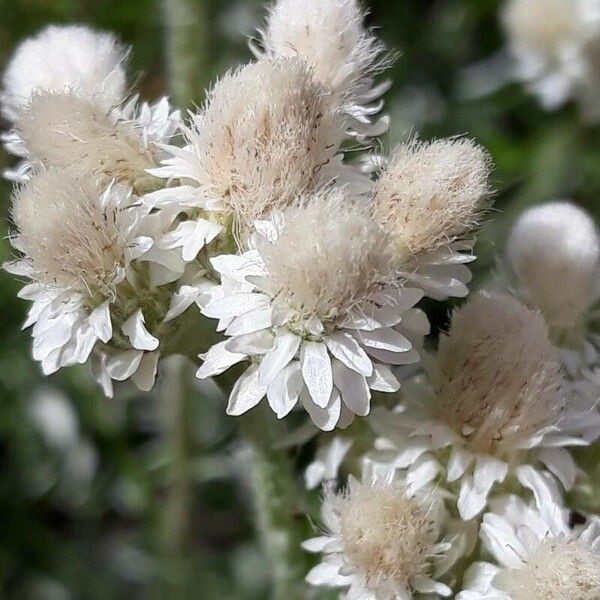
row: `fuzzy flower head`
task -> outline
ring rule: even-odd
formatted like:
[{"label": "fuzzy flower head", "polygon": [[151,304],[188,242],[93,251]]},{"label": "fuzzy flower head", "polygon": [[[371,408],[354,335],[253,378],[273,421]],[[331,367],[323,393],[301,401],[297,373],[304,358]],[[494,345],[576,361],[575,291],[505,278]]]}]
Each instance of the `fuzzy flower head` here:
[{"label": "fuzzy flower head", "polygon": [[349,205],[343,193],[327,192],[313,197],[310,201],[288,209],[285,215],[286,223],[275,242],[262,238],[257,239],[257,248],[264,261],[269,276],[265,289],[275,303],[293,311],[302,322],[315,317],[325,324],[333,324],[358,308],[372,302],[384,286],[394,284],[396,279],[387,238],[379,230],[377,224],[368,217],[362,207]]},{"label": "fuzzy flower head", "polygon": [[222,284],[213,290],[213,300],[202,310],[206,316],[220,319],[219,329],[232,338],[216,346],[206,355],[197,376],[206,377],[223,371],[236,362],[250,358],[252,366],[239,381],[230,399],[229,414],[240,414],[253,407],[266,394],[271,406],[280,417],[285,416],[300,400],[316,424],[329,431],[339,422],[342,413],[366,415],[369,411],[370,389],[395,392],[399,385],[388,366],[392,364],[407,364],[419,359],[413,347],[427,331],[427,323],[421,312],[413,309],[423,294],[416,290],[403,287],[396,279],[386,237],[372,221],[363,204],[353,202],[342,190],[332,189],[303,200],[271,220],[256,223],[257,233],[251,238],[250,250],[240,256],[221,256],[212,260],[213,267],[221,274]]},{"label": "fuzzy flower head", "polygon": [[[264,59],[227,74],[211,90],[204,108],[193,119],[191,126],[185,131],[187,144],[185,149],[172,148],[173,158],[166,160],[163,167],[152,172],[158,176],[181,179],[192,185],[192,203],[228,214],[234,219],[237,230],[247,233],[254,221],[291,205],[298,196],[312,191],[335,178],[343,171],[340,159],[336,157],[343,134],[341,120],[329,98],[313,80],[310,70],[301,59],[294,58]],[[190,186],[180,187],[181,203],[190,202]],[[177,192],[170,191],[167,202],[177,202]],[[333,171],[334,161],[339,170]]]},{"label": "fuzzy flower head", "polygon": [[558,421],[564,409],[560,358],[549,340],[546,326],[542,317],[510,297],[478,295],[454,315],[449,333],[440,338],[433,383],[439,403],[437,409],[438,417],[465,439],[467,446],[475,452],[503,454],[519,447]]},{"label": "fuzzy flower head", "polygon": [[373,78],[385,69],[391,61],[383,43],[364,25],[365,13],[357,0],[332,0],[325,2],[318,0],[279,0],[271,8],[266,27],[262,34],[262,45],[267,56],[299,57],[312,67],[314,78],[329,92],[335,95],[351,120],[350,125],[357,134],[379,135],[385,131],[389,122],[386,117],[374,125],[370,118],[382,108],[379,98],[389,87],[387,83],[376,86]]},{"label": "fuzzy flower head", "polygon": [[470,273],[464,264],[475,259],[469,251],[472,244],[468,242],[470,235],[480,222],[487,207],[486,201],[490,191],[488,182],[491,166],[490,158],[483,148],[465,138],[452,138],[430,142],[413,141],[397,147],[374,187],[372,198],[374,219],[389,233],[399,265],[408,273],[414,273],[414,282],[422,286],[431,297],[441,299],[446,296],[465,296],[468,292],[465,284],[470,281]]},{"label": "fuzzy flower head", "polygon": [[151,178],[145,170],[155,166],[152,154],[142,142],[133,124],[128,121],[117,121],[89,102],[70,93],[46,93],[33,96],[17,129],[18,135],[27,152],[28,159],[47,168],[64,168],[77,165],[82,176],[90,176],[106,186],[112,181],[136,187],[142,187]]},{"label": "fuzzy flower head", "polygon": [[503,12],[503,23],[508,37],[510,50],[516,61],[516,76],[526,82],[531,91],[536,94],[545,108],[554,110],[571,98],[579,99],[585,114],[594,119],[598,117],[596,102],[600,81],[597,71],[600,58],[600,22],[597,0],[509,0]]},{"label": "fuzzy flower head", "polygon": [[18,232],[11,241],[23,258],[4,266],[12,273],[29,278],[31,282],[20,291],[20,297],[32,302],[24,328],[32,326],[33,357],[40,362],[44,373],[48,375],[63,367],[86,363],[91,356],[95,374],[107,395],[112,395],[112,379],[121,381],[131,377],[141,389],[148,390],[153,386],[159,354],[159,330],[166,335],[163,320],[169,308],[171,293],[145,286],[139,274],[147,273],[149,266],[138,261],[145,260],[153,245],[153,239],[141,233],[148,212],[126,187],[115,184],[100,192],[89,179],[79,179],[77,170],[48,170],[37,175],[15,195],[12,213]]},{"label": "fuzzy flower head", "polygon": [[379,600],[409,600],[416,593],[432,593],[436,597],[448,597],[452,593],[449,587],[435,580],[435,562],[451,549],[451,544],[442,539],[443,510],[432,495],[411,493],[404,483],[393,479],[393,475],[366,475],[361,482],[351,478],[348,487],[340,493],[326,491],[322,512],[325,531],[323,536],[306,541],[303,546],[309,551],[323,553],[322,562],[308,573],[307,581],[314,585],[349,588],[347,597],[358,600],[374,599]]},{"label": "fuzzy flower head", "polygon": [[542,312],[554,337],[559,341],[562,334],[573,331],[580,323],[586,312],[598,297],[598,277],[600,273],[600,239],[596,225],[587,213],[573,204],[562,202],[555,202],[527,210],[519,219],[513,228],[507,244],[507,255],[509,266],[516,279],[516,289],[527,303]]},{"label": "fuzzy flower head", "polygon": [[26,256],[37,279],[45,284],[105,298],[114,297],[114,286],[121,280],[130,251],[125,234],[124,220],[131,219],[119,203],[110,202],[112,192],[100,199],[98,190],[91,180],[72,177],[60,170],[50,170],[42,173],[15,194],[13,202],[13,218],[18,230],[18,245]]},{"label": "fuzzy flower head", "polygon": [[476,563],[468,570],[465,579],[465,591],[458,595],[458,600],[483,600],[489,598],[500,600],[560,600],[568,598],[580,600],[596,600],[600,592],[600,522],[595,518],[591,519],[586,527],[574,530],[569,527],[567,511],[545,498],[541,507],[529,506],[517,497],[511,496],[494,501],[494,512],[485,514],[481,531],[482,540],[496,564]]},{"label": "fuzzy flower head", "polygon": [[574,485],[577,469],[567,449],[571,446],[585,445],[600,432],[600,419],[595,408],[596,400],[567,396],[558,352],[551,344],[543,317],[508,296],[481,294],[472,298],[469,303],[454,313],[449,334],[441,337],[437,357],[430,369],[431,390],[422,384],[417,386],[398,415],[382,411],[373,417],[372,426],[381,437],[376,444],[378,460],[407,470],[409,479],[422,485],[442,477],[458,492],[457,506],[463,520],[470,520],[485,508],[488,496],[496,484],[504,482],[508,476],[530,489],[537,476],[534,468],[541,466],[557,477],[567,490]]},{"label": "fuzzy flower head", "polygon": [[99,109],[107,112],[122,102],[126,95],[126,81],[125,64],[127,52],[112,34],[97,32],[82,26],[51,26],[19,45],[3,76],[1,101],[3,115],[10,121],[20,121],[33,96],[43,93],[69,93],[91,103]]}]

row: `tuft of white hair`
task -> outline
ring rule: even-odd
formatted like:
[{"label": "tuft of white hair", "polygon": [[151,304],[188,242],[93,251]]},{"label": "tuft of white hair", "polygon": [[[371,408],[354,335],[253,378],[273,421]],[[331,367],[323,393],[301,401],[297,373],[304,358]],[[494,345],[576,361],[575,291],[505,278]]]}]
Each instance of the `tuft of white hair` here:
[{"label": "tuft of white hair", "polygon": [[518,281],[518,286],[526,300],[542,312],[552,330],[566,330],[574,327],[583,314],[598,297],[598,280],[600,273],[600,239],[598,230],[592,218],[582,209],[568,202],[555,202],[532,208],[524,212],[514,226],[508,240],[507,249],[508,262]]},{"label": "tuft of white hair", "polygon": [[365,13],[357,0],[278,0],[270,10],[262,41],[268,55],[275,56],[299,57],[310,65],[316,78],[327,90],[340,95],[349,102],[364,93],[365,82],[389,66],[390,58],[386,53],[384,44],[369,30],[364,27]]},{"label": "tuft of white hair", "polygon": [[103,203],[102,195],[90,178],[79,178],[70,170],[48,170],[37,175],[25,186],[18,190],[13,197],[12,216],[18,232],[18,245],[31,265],[36,279],[45,284],[81,292],[94,296],[98,294],[105,298],[114,296],[113,282],[124,264],[127,251],[127,243],[121,232],[119,207],[115,204]]},{"label": "tuft of white hair", "polygon": [[330,103],[330,99],[314,81],[310,69],[298,58],[263,59],[227,74],[212,88],[202,112],[194,117],[193,125],[187,132],[190,164],[188,170],[206,196],[221,201],[226,211],[234,216],[238,229],[247,230],[256,219],[268,217],[272,212],[289,206],[298,196],[315,190],[335,176],[331,167],[343,137],[342,120]]},{"label": "tuft of white hair", "polygon": [[600,587],[600,553],[590,548],[583,542],[575,538],[563,537],[554,538],[549,536],[527,559],[525,563],[518,568],[500,570],[493,583],[515,600],[529,600],[533,598],[548,600],[562,600],[568,598],[580,600],[597,600]]},{"label": "tuft of white hair", "polygon": [[488,180],[491,169],[491,160],[487,152],[473,141],[465,138],[452,138],[426,142],[415,140],[399,145],[394,151],[387,166],[376,183],[373,192],[373,216],[394,238],[398,255],[402,258],[428,251],[432,251],[462,238],[478,225],[488,205],[486,201],[490,191]]},{"label": "tuft of white hair", "polygon": [[400,587],[410,588],[410,581],[427,572],[435,543],[436,525],[430,515],[431,510],[427,504],[416,497],[411,497],[402,483],[372,485],[356,482],[352,488],[329,498],[340,521],[340,540],[345,560],[353,571],[359,574],[366,587],[372,589],[382,582],[390,582]]},{"label": "tuft of white hair", "polygon": [[46,168],[78,167],[81,177],[91,176],[104,185],[114,180],[131,186],[139,178],[147,178],[145,171],[155,165],[149,152],[143,147],[132,125],[127,122],[116,121],[88,101],[70,93],[47,93],[34,96],[17,128],[18,134],[32,161],[39,162]]},{"label": "tuft of white hair", "polygon": [[316,317],[327,322],[346,316],[353,309],[361,307],[375,296],[382,286],[394,282],[393,260],[388,250],[390,243],[362,204],[351,202],[343,191],[334,188],[306,198],[284,212],[284,224],[276,241],[259,240],[258,247],[268,273],[269,295],[293,310],[302,318]]},{"label": "tuft of white hair", "polygon": [[126,77],[125,66],[127,51],[111,33],[98,32],[84,26],[49,26],[33,37],[26,40],[18,47],[8,65],[2,80],[3,89],[1,99],[3,115],[10,121],[19,121],[34,94],[53,92],[59,93],[68,92],[90,102],[104,111],[108,111],[122,102],[126,95]]},{"label": "tuft of white hair", "polygon": [[432,377],[439,402],[439,417],[461,435],[467,435],[473,450],[486,452],[497,446],[508,450],[519,448],[519,444],[546,427],[557,423],[564,408],[563,383],[559,356],[549,339],[547,326],[542,316],[526,307],[513,297],[493,294],[477,294],[465,305],[453,314],[449,333],[440,337],[437,361]]}]

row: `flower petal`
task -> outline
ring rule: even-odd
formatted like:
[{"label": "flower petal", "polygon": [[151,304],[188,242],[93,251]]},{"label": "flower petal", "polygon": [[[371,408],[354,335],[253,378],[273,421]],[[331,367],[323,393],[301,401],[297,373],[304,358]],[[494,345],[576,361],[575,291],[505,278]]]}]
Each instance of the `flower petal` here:
[{"label": "flower petal", "polygon": [[327,407],[330,401],[333,387],[333,378],[331,361],[325,344],[317,342],[307,342],[302,344],[301,353],[301,357],[302,375],[308,390],[315,404],[322,408]]}]

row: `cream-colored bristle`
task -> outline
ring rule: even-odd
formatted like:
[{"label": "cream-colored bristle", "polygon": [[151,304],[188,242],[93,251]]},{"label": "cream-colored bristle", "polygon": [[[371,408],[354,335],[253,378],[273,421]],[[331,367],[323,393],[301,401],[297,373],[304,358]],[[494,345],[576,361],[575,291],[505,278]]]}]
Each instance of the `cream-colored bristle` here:
[{"label": "cream-colored bristle", "polygon": [[478,225],[487,206],[486,199],[489,193],[488,179],[492,163],[485,150],[470,140],[461,137],[430,142],[414,141],[398,146],[376,184],[373,194],[373,217],[386,228],[394,239],[397,253],[400,259],[426,251],[431,251],[465,236]]},{"label": "cream-colored bristle", "polygon": [[116,123],[105,113],[95,108],[92,104],[69,93],[35,95],[19,125],[19,134],[32,158],[41,162],[48,168],[78,167],[81,177],[92,176],[107,186],[112,180],[132,185],[138,177],[145,177],[145,170],[155,166],[147,151],[143,149],[133,129],[127,123]]},{"label": "cream-colored bristle", "polygon": [[77,291],[94,296],[110,297],[114,294],[113,284],[117,270],[124,265],[127,248],[119,229],[119,213],[115,207],[103,209],[100,200],[101,193],[89,178],[76,178],[71,171],[48,170],[33,178],[27,186],[19,190],[14,196],[12,213],[18,232],[19,242],[37,277],[43,283]]},{"label": "cream-colored bristle", "polygon": [[210,93],[205,108],[196,118],[188,139],[194,151],[194,177],[208,196],[221,200],[228,212],[232,213],[240,230],[246,233],[256,218],[265,218],[274,210],[280,210],[288,206],[300,195],[314,190],[330,176],[324,174],[336,153],[343,137],[342,120],[331,105],[330,99],[313,80],[310,69],[297,58],[264,59],[223,76]]},{"label": "cream-colored bristle", "polygon": [[528,557],[526,563],[518,569],[505,569],[500,572],[495,581],[499,587],[510,595],[511,600],[597,600],[600,596],[600,555],[576,540],[547,538],[533,555]]},{"label": "cream-colored bristle", "polygon": [[351,309],[363,305],[385,284],[393,281],[393,266],[387,238],[372,220],[365,208],[358,204],[353,204],[342,191],[332,190],[309,197],[284,213],[286,222],[277,241],[273,244],[265,242],[259,246],[268,271],[272,296],[305,317],[314,316],[326,321],[346,316]]},{"label": "cream-colored bristle", "polygon": [[432,374],[438,401],[438,417],[460,434],[466,436],[475,451],[512,450],[534,433],[545,427],[556,424],[564,408],[561,368],[558,353],[549,341],[547,328],[542,316],[509,296],[478,294],[453,315],[449,333],[440,337],[437,364]]},{"label": "cream-colored bristle", "polygon": [[428,565],[428,559],[431,553],[431,541],[432,523],[428,517],[427,508],[409,496],[401,484],[372,486],[362,483],[352,491],[348,491],[336,497],[333,505],[340,518],[340,536],[345,560],[363,579],[367,587],[372,588],[384,581],[408,587],[411,579],[423,573]]}]

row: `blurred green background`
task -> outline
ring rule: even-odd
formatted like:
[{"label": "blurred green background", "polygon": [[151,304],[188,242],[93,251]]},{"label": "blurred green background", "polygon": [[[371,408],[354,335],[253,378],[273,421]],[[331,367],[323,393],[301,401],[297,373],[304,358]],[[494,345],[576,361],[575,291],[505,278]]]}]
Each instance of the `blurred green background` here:
[{"label": "blurred green background", "polygon": [[[268,574],[253,532],[250,499],[242,480],[247,457],[235,441],[236,420],[225,418],[223,402],[210,388],[200,391],[189,385],[184,449],[169,446],[169,410],[160,404],[161,389],[144,397],[125,385],[114,400],[105,400],[92,383],[86,368],[72,369],[44,380],[30,357],[30,335],[20,330],[27,305],[15,297],[20,284],[2,271],[0,287],[0,598],[14,600],[80,600],[174,598],[173,589],[184,599],[254,600],[266,598]],[[507,227],[524,206],[552,199],[572,199],[597,214],[600,197],[600,128],[583,125],[574,105],[548,115],[517,85],[507,86],[485,98],[466,100],[463,91],[464,69],[497,53],[505,43],[498,25],[499,0],[369,0],[370,22],[380,27],[382,37],[402,54],[390,74],[395,84],[386,101],[394,122],[385,149],[417,131],[425,138],[469,133],[490,149],[495,161],[496,210],[480,235],[477,285],[486,282],[502,249]],[[141,95],[150,99],[168,93],[164,7],[159,0],[0,0],[0,66],[4,65],[19,42],[49,23],[81,22],[113,31],[132,48],[130,74],[137,75]],[[246,42],[265,16],[260,0],[197,0],[197,51],[203,86],[230,67],[251,59]],[[178,505],[172,466],[178,452],[187,454],[186,477],[191,483],[189,504]],[[9,230],[10,185],[0,184],[2,231]],[[449,306],[432,304],[428,307],[436,328],[445,324]],[[8,242],[2,238],[0,249],[2,262],[12,256]],[[311,446],[295,457],[299,467],[311,457]],[[0,151],[0,167],[11,165],[11,159]],[[299,506],[299,519],[305,519],[307,507]]]}]

